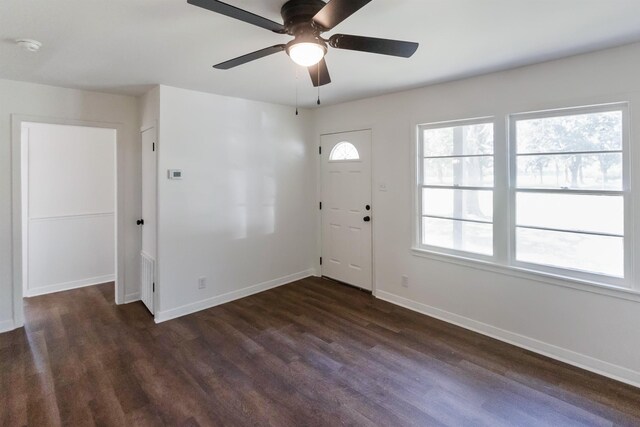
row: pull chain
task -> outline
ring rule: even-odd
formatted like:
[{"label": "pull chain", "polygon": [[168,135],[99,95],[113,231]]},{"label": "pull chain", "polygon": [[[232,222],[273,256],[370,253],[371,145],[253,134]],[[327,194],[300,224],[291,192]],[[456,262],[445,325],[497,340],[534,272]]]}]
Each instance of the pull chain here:
[{"label": "pull chain", "polygon": [[318,84],[318,92],[317,105],[319,105],[321,104],[320,97],[320,88],[321,84],[320,79],[320,63],[317,64]]},{"label": "pull chain", "polygon": [[295,105],[296,103],[295,115],[297,116],[299,115],[298,108],[298,67],[294,65],[295,69]]}]

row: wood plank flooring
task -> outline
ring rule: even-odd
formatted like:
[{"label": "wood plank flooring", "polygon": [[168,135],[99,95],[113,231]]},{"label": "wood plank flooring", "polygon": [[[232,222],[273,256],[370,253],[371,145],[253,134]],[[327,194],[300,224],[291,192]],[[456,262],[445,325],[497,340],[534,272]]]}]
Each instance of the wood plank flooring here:
[{"label": "wood plank flooring", "polygon": [[386,303],[360,291],[322,279],[310,278],[156,326],[140,302],[119,307],[114,304],[113,285],[102,285],[25,300],[27,327],[0,335],[0,426],[94,425],[178,425],[371,426],[491,426],[640,425],[640,390]]}]

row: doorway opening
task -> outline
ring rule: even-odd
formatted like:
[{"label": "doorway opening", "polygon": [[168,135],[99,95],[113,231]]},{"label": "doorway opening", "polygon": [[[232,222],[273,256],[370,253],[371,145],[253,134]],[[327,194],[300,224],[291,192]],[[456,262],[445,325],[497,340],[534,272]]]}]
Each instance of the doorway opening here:
[{"label": "doorway opening", "polygon": [[118,208],[117,154],[118,125],[72,121],[63,121],[13,116],[13,197],[14,231],[13,235],[14,327],[24,326],[24,309],[22,299],[99,284],[114,283],[116,304],[125,302],[119,270],[118,227],[120,214]]}]

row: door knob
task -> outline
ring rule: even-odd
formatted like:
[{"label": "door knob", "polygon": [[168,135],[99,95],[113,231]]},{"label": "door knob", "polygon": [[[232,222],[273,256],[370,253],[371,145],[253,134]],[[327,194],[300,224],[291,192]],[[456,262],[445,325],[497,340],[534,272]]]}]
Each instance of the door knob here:
[{"label": "door knob", "polygon": [[144,220],[142,219],[140,219],[136,221],[136,224],[139,225],[144,225]]},{"label": "door knob", "polygon": [[370,222],[371,220],[370,216],[366,216],[362,219],[366,222]]}]

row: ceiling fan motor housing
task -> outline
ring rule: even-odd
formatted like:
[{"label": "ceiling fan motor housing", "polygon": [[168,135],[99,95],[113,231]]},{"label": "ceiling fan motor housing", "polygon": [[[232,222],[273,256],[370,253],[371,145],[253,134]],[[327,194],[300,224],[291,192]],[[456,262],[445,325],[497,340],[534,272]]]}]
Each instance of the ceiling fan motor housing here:
[{"label": "ceiling fan motor housing", "polygon": [[327,4],[321,0],[290,0],[281,7],[281,15],[283,20],[286,33],[295,37],[286,46],[286,51],[291,57],[291,48],[296,45],[303,43],[312,43],[320,46],[326,55],[327,49],[327,44],[319,35],[324,29],[317,26],[312,18]]},{"label": "ceiling fan motor housing", "polygon": [[313,21],[313,17],[327,4],[321,0],[290,0],[281,7],[281,14],[287,34],[296,36],[302,33],[313,32],[317,37],[324,29],[318,27]]}]

